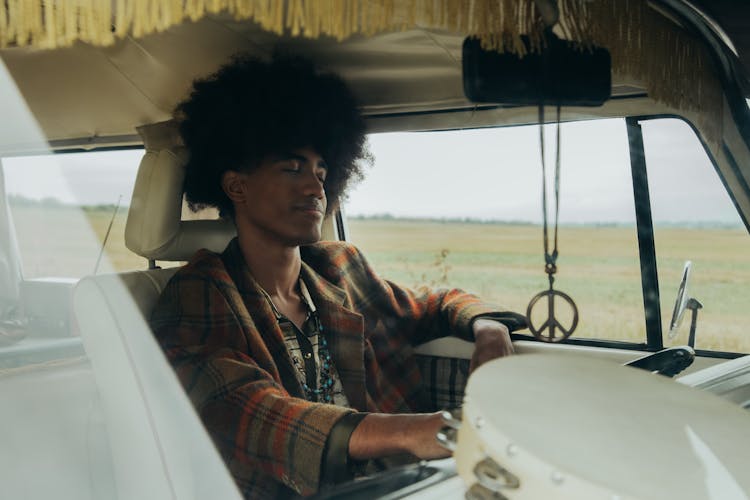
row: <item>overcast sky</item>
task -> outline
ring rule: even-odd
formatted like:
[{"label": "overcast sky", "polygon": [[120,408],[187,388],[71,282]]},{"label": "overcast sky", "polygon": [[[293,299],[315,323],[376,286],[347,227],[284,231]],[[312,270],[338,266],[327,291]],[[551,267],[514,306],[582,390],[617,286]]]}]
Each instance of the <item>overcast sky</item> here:
[{"label": "overcast sky", "polygon": [[[404,217],[462,217],[515,221],[541,221],[541,168],[538,126],[523,127],[426,133],[396,133],[371,136],[370,143],[377,162],[366,171],[366,179],[352,190],[346,208],[348,215],[388,214]],[[560,221],[570,223],[633,222],[634,214],[626,130],[622,119],[563,125],[562,133]],[[643,125],[655,221],[665,222],[704,221],[736,224],[739,219],[707,156],[687,125],[676,120],[660,120]],[[124,206],[128,204],[142,150],[120,152],[84,153],[39,157],[3,159],[7,192],[33,198],[54,197],[64,202],[87,205],[116,203],[121,195]],[[554,127],[548,126],[546,130],[549,181],[554,169]]]},{"label": "overcast sky", "polygon": [[[388,134],[373,136],[370,140],[378,162],[368,173],[367,180],[352,192],[346,211],[353,216],[387,212],[400,216],[435,216],[540,221],[542,183],[539,126],[432,133]],[[622,118],[566,124],[561,130],[561,221],[572,223],[608,222],[632,222],[635,218],[626,127]],[[643,127],[654,216],[656,221],[677,222],[697,220],[727,223],[739,222],[739,218],[707,155],[687,124],[674,119],[643,122]],[[549,203],[551,209],[555,146],[554,127],[548,125],[545,129]]]}]

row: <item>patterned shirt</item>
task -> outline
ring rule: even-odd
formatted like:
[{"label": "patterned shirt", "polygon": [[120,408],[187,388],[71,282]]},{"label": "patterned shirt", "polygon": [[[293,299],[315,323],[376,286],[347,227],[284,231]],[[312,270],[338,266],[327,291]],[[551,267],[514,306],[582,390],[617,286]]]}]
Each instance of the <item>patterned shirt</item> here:
[{"label": "patterned shirt", "polygon": [[[307,314],[301,329],[277,309],[267,292],[261,289],[269,303],[276,317],[284,336],[284,340],[292,361],[296,369],[299,381],[302,386],[314,389],[322,387],[325,379],[321,377],[323,363],[321,359],[320,338],[320,324],[315,306],[304,282],[300,277],[299,284],[300,294],[307,308]],[[340,378],[334,364],[331,364],[330,371],[333,385],[330,394],[332,398],[332,403],[344,407],[351,407],[344,393]],[[320,400],[316,393],[308,391],[306,399],[316,402]]]}]

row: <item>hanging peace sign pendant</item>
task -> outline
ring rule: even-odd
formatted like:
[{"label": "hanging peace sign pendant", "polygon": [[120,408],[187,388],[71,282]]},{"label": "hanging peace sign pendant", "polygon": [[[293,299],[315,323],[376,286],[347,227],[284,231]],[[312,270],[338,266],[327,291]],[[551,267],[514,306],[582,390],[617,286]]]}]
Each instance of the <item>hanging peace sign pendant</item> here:
[{"label": "hanging peace sign pendant", "polygon": [[[573,299],[563,292],[553,289],[551,285],[549,289],[541,292],[532,298],[528,306],[526,315],[529,329],[538,340],[551,343],[560,342],[570,337],[577,327],[578,321],[578,309]],[[573,314],[573,319],[571,324],[567,328],[558,321],[556,317],[556,298],[560,298],[563,302],[568,304]],[[547,318],[539,327],[535,326],[532,320],[532,312],[539,301],[544,298],[547,298]],[[562,335],[557,335],[558,330]]]}]

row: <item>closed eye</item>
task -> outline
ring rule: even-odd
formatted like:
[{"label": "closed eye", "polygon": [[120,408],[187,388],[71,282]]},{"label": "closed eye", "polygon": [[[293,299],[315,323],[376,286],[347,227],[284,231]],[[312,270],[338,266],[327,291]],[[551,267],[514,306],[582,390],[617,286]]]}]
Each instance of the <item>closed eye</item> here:
[{"label": "closed eye", "polygon": [[326,179],[328,174],[328,165],[324,162],[326,161],[319,161],[316,167],[316,170],[318,178],[321,182],[325,182]]},{"label": "closed eye", "polygon": [[289,159],[283,160],[279,162],[279,166],[282,171],[295,173],[299,173],[301,170],[301,163],[298,159]]}]

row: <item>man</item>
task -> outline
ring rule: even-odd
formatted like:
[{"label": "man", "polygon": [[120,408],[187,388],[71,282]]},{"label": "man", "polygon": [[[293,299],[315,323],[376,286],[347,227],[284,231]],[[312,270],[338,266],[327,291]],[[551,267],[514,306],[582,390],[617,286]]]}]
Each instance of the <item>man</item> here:
[{"label": "man", "polygon": [[343,242],[320,243],[322,218],[336,207],[350,179],[360,176],[360,162],[368,159],[364,125],[354,98],[340,77],[320,73],[305,60],[276,57],[269,63],[240,56],[207,79],[195,82],[190,98],[178,106],[176,116],[190,157],[186,166],[185,194],[192,207],[215,206],[237,226],[237,236],[221,255],[202,250],[169,282],[150,320],[155,333],[244,495],[251,499],[313,494],[323,485],[346,479],[364,461],[406,453],[425,460],[450,454],[436,442],[435,434],[443,424],[438,413],[427,411],[426,395],[410,347],[450,333],[476,342],[472,369],[493,358],[513,353],[508,330],[525,325],[522,316],[500,311],[459,290],[413,291],[379,279],[356,248]]}]

